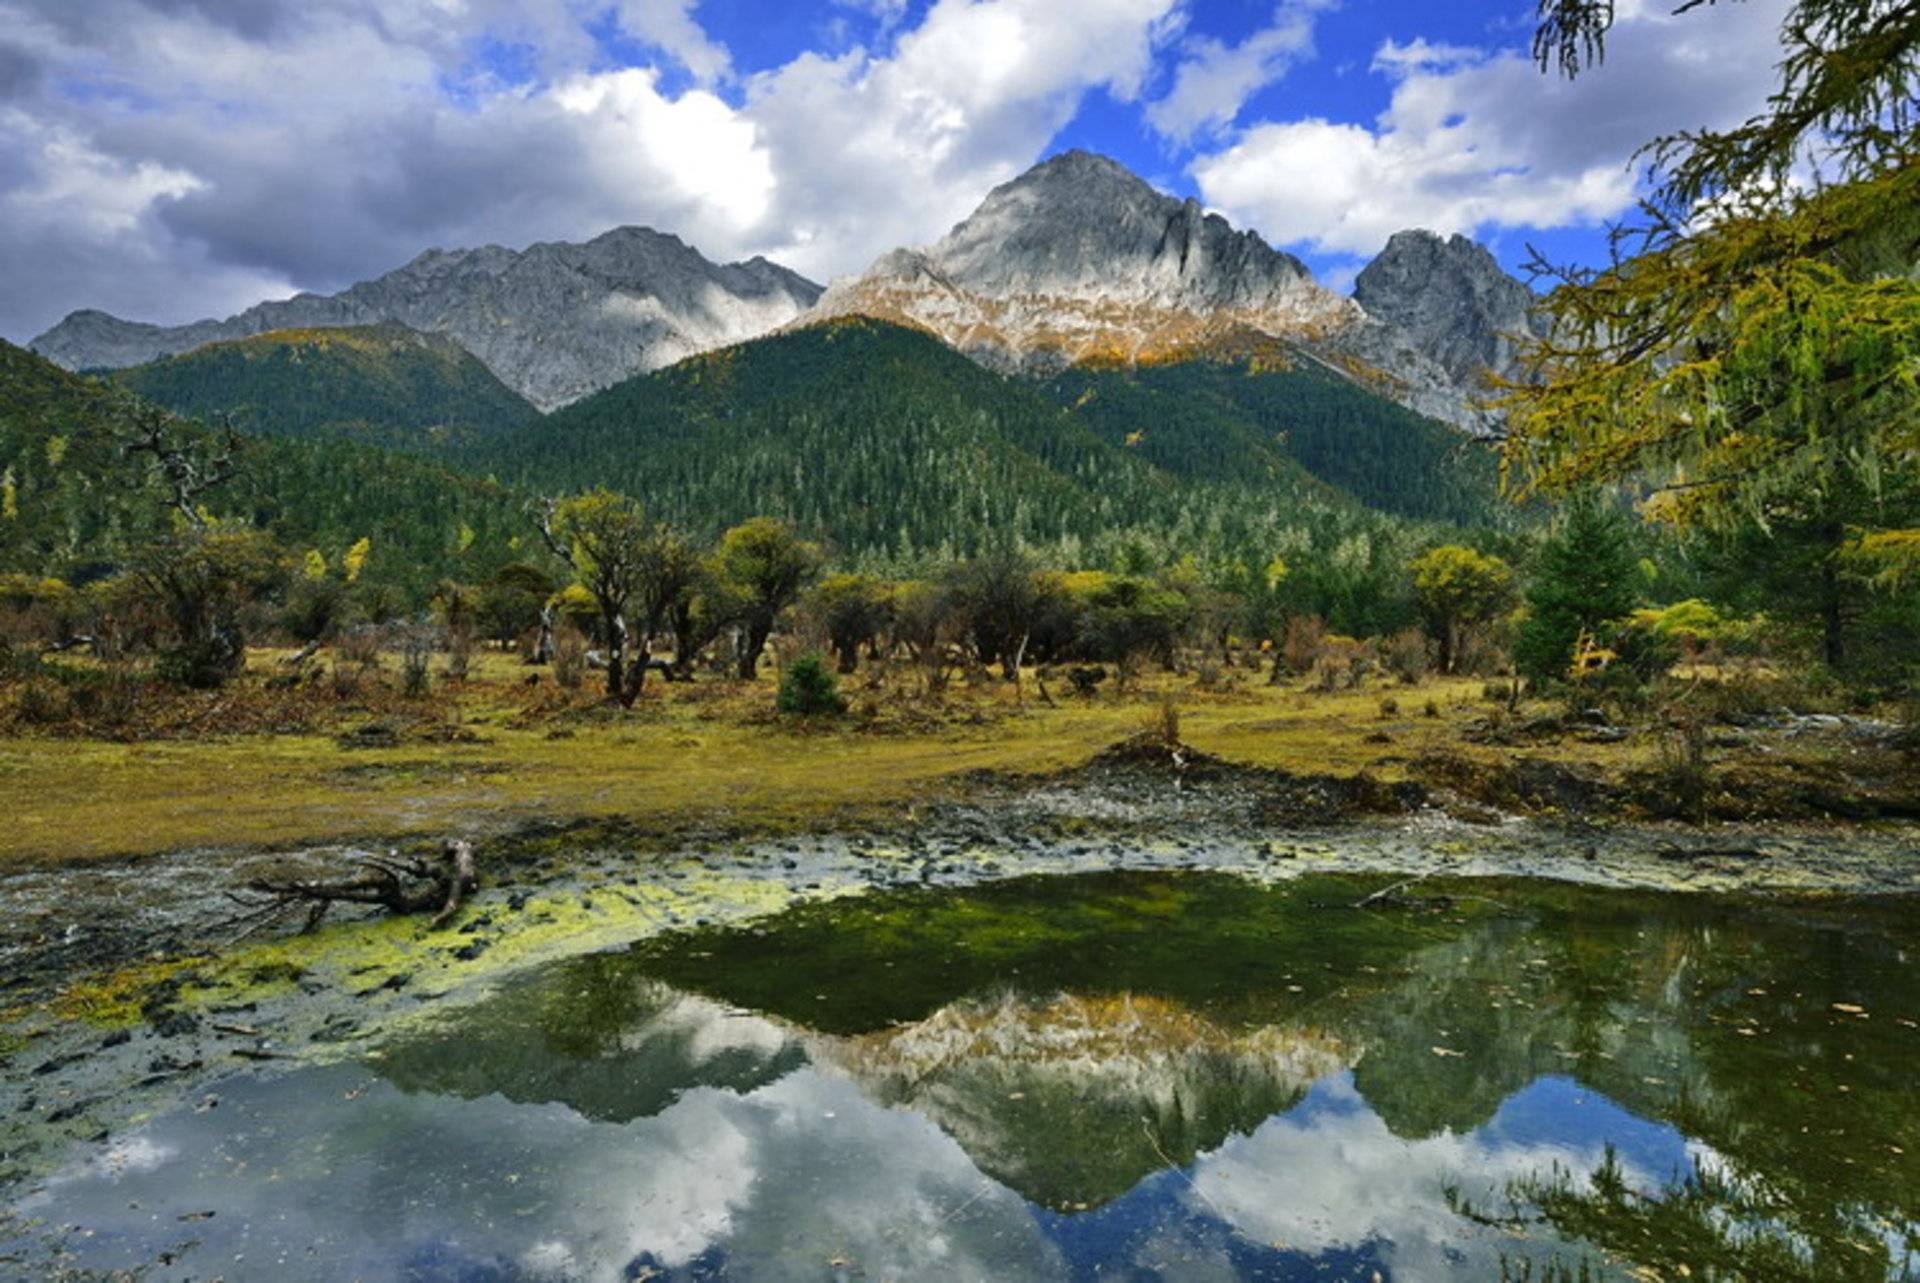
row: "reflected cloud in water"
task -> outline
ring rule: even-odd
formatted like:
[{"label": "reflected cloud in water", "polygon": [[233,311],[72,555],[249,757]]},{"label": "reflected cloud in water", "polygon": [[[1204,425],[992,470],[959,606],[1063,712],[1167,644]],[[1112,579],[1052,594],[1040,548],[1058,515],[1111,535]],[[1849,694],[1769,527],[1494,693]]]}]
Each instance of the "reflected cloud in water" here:
[{"label": "reflected cloud in water", "polygon": [[[1299,1103],[1179,1168],[1157,1170],[1105,1204],[1069,1212],[1034,1203],[985,1173],[960,1142],[916,1109],[876,1101],[840,1063],[797,1066],[745,1091],[697,1083],[703,1069],[750,1051],[768,1065],[787,1059],[793,1032],[705,1001],[655,990],[646,1002],[654,1014],[615,1041],[640,1056],[627,1067],[684,1083],[669,1099],[660,1082],[638,1085],[642,1097],[666,1101],[653,1115],[597,1122],[567,1105],[396,1088],[346,1066],[229,1083],[217,1110],[181,1110],[55,1181],[28,1210],[89,1230],[80,1258],[101,1264],[138,1257],[138,1246],[195,1238],[180,1275],[265,1270],[277,1278],[393,1277],[617,1280],[638,1277],[818,1278],[837,1270],[870,1278],[1045,1279],[1114,1271],[1187,1279],[1368,1277],[1373,1268],[1413,1278],[1496,1270],[1502,1254],[1540,1250],[1462,1219],[1448,1207],[1446,1188],[1466,1181],[1485,1188],[1553,1166],[1590,1170],[1610,1143],[1650,1189],[1689,1165],[1680,1133],[1642,1122],[1565,1078],[1540,1080],[1514,1096],[1483,1129],[1412,1140],[1395,1137],[1340,1071],[1309,1085]],[[1111,1083],[1111,1069],[1074,1059],[1060,1072]],[[977,1127],[996,1115],[979,1101],[963,1110]],[[1019,1148],[1022,1137],[989,1140],[991,1154]],[[664,1044],[680,1050],[671,1074],[659,1053]]]},{"label": "reflected cloud in water", "polygon": [[[547,970],[351,1064],[227,1080],[217,1108],[182,1107],[74,1160],[16,1209],[74,1228],[65,1243],[80,1266],[120,1269],[179,1252],[147,1277],[498,1279],[1373,1279],[1543,1279],[1549,1263],[1612,1278],[1712,1258],[1729,1278],[1788,1261],[1782,1276],[1874,1282],[1900,1277],[1919,1184],[1910,1079],[1912,971],[1895,937],[1716,907],[1554,890],[1535,918],[1353,914],[1351,887],[1309,892],[1133,877],[1077,879],[809,911],[780,934],[692,938],[635,955],[587,957]],[[1516,1210],[1513,1191],[1545,1181],[1556,1193]]]}]

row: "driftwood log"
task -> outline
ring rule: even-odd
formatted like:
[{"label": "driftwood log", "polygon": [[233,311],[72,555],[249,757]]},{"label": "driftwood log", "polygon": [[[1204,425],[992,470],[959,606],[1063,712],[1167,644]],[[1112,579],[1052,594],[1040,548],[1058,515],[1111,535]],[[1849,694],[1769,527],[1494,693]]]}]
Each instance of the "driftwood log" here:
[{"label": "driftwood log", "polygon": [[305,663],[316,655],[322,649],[322,643],[317,640],[309,642],[297,651],[282,658],[279,662],[284,667],[297,667]]},{"label": "driftwood log", "polygon": [[477,870],[471,843],[458,839],[445,842],[437,859],[402,857],[396,853],[358,856],[352,874],[337,879],[260,877],[249,880],[241,891],[229,896],[247,910],[236,921],[248,924],[241,939],[303,907],[308,915],[302,931],[314,930],[336,903],[376,906],[396,914],[435,913],[428,927],[437,930],[457,916],[465,897],[477,886]]}]

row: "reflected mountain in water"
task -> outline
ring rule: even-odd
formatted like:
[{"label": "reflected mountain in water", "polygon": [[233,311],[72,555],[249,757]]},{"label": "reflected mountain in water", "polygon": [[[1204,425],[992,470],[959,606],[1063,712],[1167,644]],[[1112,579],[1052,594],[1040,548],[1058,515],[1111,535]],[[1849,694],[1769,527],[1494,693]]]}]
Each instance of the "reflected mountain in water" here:
[{"label": "reflected mountain in water", "polygon": [[1046,1000],[1007,995],[956,1003],[919,1022],[879,1034],[810,1042],[814,1063],[849,1076],[877,1103],[910,1107],[952,1137],[983,1172],[1037,1204],[1056,1209],[1081,1209],[1115,1198],[1161,1167],[1180,1166],[1298,1103],[1313,1083],[1346,1064],[1339,1044],[1314,1032],[1267,1027],[1237,1033],[1224,1029],[1173,1003],[1143,994],[1093,998],[1062,994]]}]

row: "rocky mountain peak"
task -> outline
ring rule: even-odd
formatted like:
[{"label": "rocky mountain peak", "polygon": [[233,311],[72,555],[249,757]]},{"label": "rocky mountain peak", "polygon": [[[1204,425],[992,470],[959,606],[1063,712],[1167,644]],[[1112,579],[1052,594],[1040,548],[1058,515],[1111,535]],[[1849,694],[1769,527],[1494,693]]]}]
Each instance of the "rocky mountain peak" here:
[{"label": "rocky mountain peak", "polygon": [[1251,233],[1237,232],[1220,216],[1206,214],[1198,203],[1164,194],[1114,160],[1082,151],[1058,155],[990,193],[975,212],[926,253],[939,269],[955,282],[990,292],[1030,292],[1082,298],[1131,298],[1202,307],[1243,306],[1291,300],[1311,278],[1304,266]]},{"label": "rocky mountain peak", "polygon": [[821,287],[765,260],[716,265],[678,237],[641,227],[623,225],[584,243],[542,242],[518,251],[497,245],[426,251],[399,269],[330,296],[308,294],[258,305],[227,319],[169,328],[129,322],[95,311],[75,313],[33,342],[33,349],[69,368],[123,368],[216,342],[274,331],[397,324],[451,338],[481,360],[496,376],[541,409],[550,409],[627,378],[702,352],[759,336],[789,322],[817,301]]},{"label": "rocky mountain peak", "polygon": [[1478,434],[1494,426],[1474,395],[1430,356],[1421,337],[1318,285],[1305,264],[1198,204],[1159,191],[1114,160],[1073,150],[1051,158],[988,194],[977,209],[933,246],[888,251],[860,276],[837,281],[802,323],[855,313],[926,329],[984,364],[1011,371],[1041,371],[1079,362],[1165,362],[1226,351],[1249,332],[1280,339],[1304,356],[1413,409]]},{"label": "rocky mountain peak", "polygon": [[1007,369],[1042,369],[1081,360],[1160,360],[1234,326],[1292,329],[1340,322],[1359,313],[1350,302],[1318,288],[1302,263],[1203,210],[1198,203],[1164,194],[1112,159],[1077,150],[1059,154],[990,192],[976,210],[933,246],[884,253],[863,275],[834,283],[813,317],[862,314],[926,328],[984,363]]},{"label": "rocky mountain peak", "polygon": [[1522,339],[1537,332],[1536,295],[1524,283],[1507,274],[1487,248],[1459,234],[1445,238],[1422,228],[1393,234],[1380,255],[1358,274],[1353,297],[1369,314],[1402,330],[1455,381],[1471,387],[1484,387],[1488,373],[1510,378],[1519,374],[1518,348]]}]

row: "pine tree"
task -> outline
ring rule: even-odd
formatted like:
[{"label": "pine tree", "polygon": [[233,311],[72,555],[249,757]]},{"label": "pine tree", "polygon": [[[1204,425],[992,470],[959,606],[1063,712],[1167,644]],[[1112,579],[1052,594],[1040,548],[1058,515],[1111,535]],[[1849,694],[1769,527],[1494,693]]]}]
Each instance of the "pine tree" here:
[{"label": "pine tree", "polygon": [[1572,495],[1541,550],[1535,575],[1526,595],[1527,614],[1515,642],[1515,664],[1524,675],[1538,682],[1566,677],[1576,645],[1583,633],[1602,633],[1607,625],[1628,615],[1638,603],[1642,575],[1627,517],[1604,496],[1589,489]]},{"label": "pine tree", "polygon": [[[1920,126],[1920,5],[1857,0],[1794,0],[1781,27],[1780,84],[1762,114],[1731,129],[1681,134],[1650,143],[1655,187],[1637,217],[1614,232],[1614,261],[1599,270],[1534,265],[1560,283],[1544,304],[1552,323],[1528,353],[1536,380],[1513,390],[1506,463],[1523,488],[1558,493],[1602,480],[1643,479],[1658,487],[1650,509],[1675,524],[1727,531],[1754,520],[1769,504],[1855,488],[1877,497],[1891,479],[1920,469],[1920,172],[1913,141]],[[1614,14],[1613,0],[1542,0],[1536,54],[1572,76],[1597,59]],[[1857,553],[1884,561],[1897,581],[1902,557],[1920,555],[1920,528],[1863,525],[1846,536]]]}]

